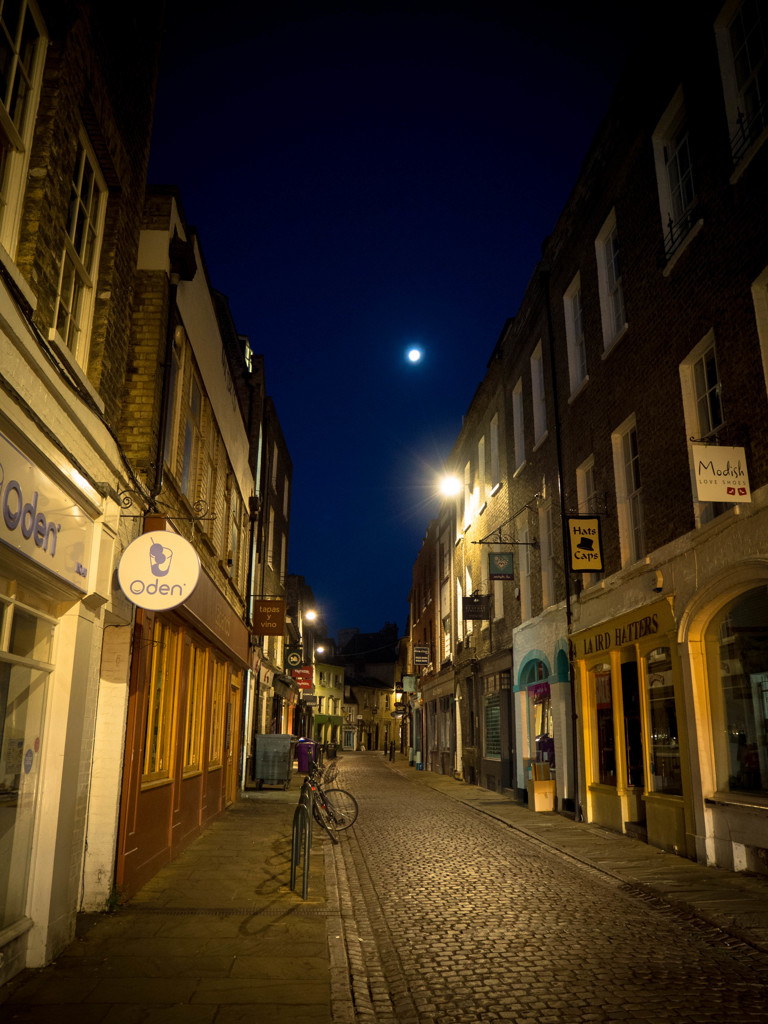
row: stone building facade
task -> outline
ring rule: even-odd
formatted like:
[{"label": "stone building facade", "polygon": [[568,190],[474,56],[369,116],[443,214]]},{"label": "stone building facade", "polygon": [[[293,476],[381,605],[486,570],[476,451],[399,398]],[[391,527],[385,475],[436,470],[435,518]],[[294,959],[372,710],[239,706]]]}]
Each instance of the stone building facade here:
[{"label": "stone building facade", "polygon": [[0,172],[3,201],[0,222],[0,485],[4,512],[0,526],[0,938],[0,983],[22,968],[45,963],[72,939],[77,909],[89,904],[99,886],[99,862],[113,863],[120,768],[127,685],[125,662],[111,655],[131,632],[134,609],[112,585],[118,555],[136,533],[135,521],[121,517],[120,493],[140,485],[118,439],[120,401],[130,346],[133,274],[138,251],[160,33],[159,15],[154,5],[139,2],[127,13],[101,4],[24,1],[4,8],[4,60],[9,88],[0,113]]}]

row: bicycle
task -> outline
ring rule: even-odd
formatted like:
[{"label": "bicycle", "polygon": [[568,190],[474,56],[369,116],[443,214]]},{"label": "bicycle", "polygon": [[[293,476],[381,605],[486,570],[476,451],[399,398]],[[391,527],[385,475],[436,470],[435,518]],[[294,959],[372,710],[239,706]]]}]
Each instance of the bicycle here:
[{"label": "bicycle", "polygon": [[324,788],[324,783],[335,780],[336,773],[335,765],[324,772],[317,764],[311,762],[308,777],[313,793],[313,814],[316,820],[330,836],[334,842],[338,842],[334,833],[347,829],[356,821],[358,814],[358,805],[356,800],[348,791],[334,787]]}]

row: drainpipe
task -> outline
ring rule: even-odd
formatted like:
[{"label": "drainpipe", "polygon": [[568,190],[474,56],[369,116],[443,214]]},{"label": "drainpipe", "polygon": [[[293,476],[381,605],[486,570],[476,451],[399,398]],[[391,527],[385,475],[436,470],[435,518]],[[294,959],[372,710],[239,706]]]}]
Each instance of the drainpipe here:
[{"label": "drainpipe", "polygon": [[560,506],[563,560],[565,583],[566,614],[570,694],[572,703],[571,727],[572,763],[574,794],[573,800],[575,820],[582,820],[579,792],[578,733],[574,671],[570,639],[572,627],[572,613],[570,579],[570,571],[567,554],[569,549],[566,519],[565,497],[563,482],[562,431],[560,416],[559,396],[555,368],[555,345],[551,304],[549,268],[541,267],[539,273],[545,307],[550,361],[550,373],[555,415],[554,432],[556,455],[558,493]]}]

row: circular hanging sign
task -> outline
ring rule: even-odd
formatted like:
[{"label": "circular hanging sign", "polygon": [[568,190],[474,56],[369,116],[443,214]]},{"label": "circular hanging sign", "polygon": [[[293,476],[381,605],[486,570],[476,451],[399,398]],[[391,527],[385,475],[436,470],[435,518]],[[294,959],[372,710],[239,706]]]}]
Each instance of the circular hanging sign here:
[{"label": "circular hanging sign", "polygon": [[167,531],[153,531],[140,536],[126,548],[119,563],[117,571],[120,588],[130,601],[141,608],[158,611],[174,608],[189,598],[197,585],[201,570],[199,557],[193,546],[185,538]]}]

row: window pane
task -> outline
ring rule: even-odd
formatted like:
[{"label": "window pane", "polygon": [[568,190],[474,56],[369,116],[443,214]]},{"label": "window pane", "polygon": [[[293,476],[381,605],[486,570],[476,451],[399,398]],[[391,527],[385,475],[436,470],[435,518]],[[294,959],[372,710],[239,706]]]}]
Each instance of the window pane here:
[{"label": "window pane", "polygon": [[54,624],[20,608],[14,607],[9,648],[9,653],[31,660],[50,663],[52,659],[51,653],[53,640]]},{"label": "window pane", "polygon": [[654,791],[663,793],[682,794],[682,783],[678,728],[673,679],[671,655],[669,648],[663,647],[650,652],[647,657],[647,687],[650,722],[650,737],[651,755],[650,766],[651,784]]},{"label": "window pane", "polygon": [[768,789],[768,593],[764,586],[753,590],[736,600],[715,622],[709,631],[716,648],[716,656],[709,659],[710,671],[717,677],[710,682],[721,687],[723,707],[724,742],[721,756],[724,763],[718,766],[719,784],[733,790],[765,793]]},{"label": "window pane", "polygon": [[598,781],[602,784],[616,786],[616,773],[615,742],[614,734],[611,679],[610,667],[600,667],[594,671],[594,686],[597,723],[597,744],[598,763],[597,767]]}]

